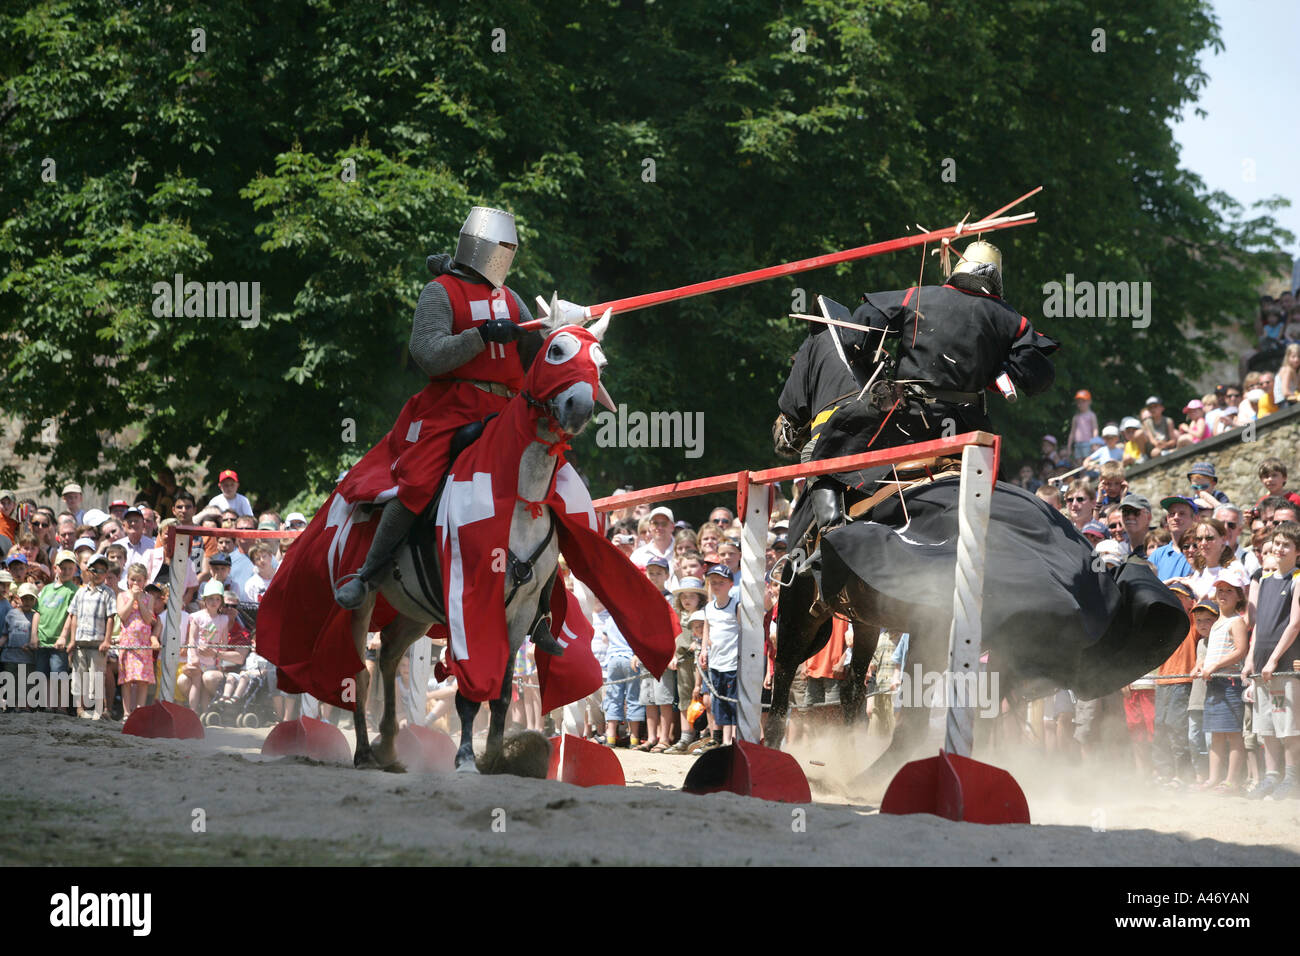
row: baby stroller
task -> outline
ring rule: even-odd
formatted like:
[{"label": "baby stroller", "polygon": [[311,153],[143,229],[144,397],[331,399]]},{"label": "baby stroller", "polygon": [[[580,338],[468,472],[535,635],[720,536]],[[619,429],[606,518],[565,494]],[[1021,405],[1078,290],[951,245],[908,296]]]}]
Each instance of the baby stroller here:
[{"label": "baby stroller", "polygon": [[267,676],[260,672],[252,675],[244,697],[236,702],[234,725],[245,728],[257,728],[271,725],[277,720],[272,702],[274,691],[274,670]]}]

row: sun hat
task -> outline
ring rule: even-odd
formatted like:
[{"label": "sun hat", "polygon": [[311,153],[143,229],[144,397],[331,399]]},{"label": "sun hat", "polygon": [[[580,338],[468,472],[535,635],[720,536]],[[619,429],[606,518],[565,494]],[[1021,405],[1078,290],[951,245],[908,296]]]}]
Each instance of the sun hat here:
[{"label": "sun hat", "polygon": [[55,567],[66,561],[77,562],[77,558],[73,551],[65,549],[58,552],[54,561]]},{"label": "sun hat", "polygon": [[14,583],[15,580],[12,575],[6,570],[0,568],[0,583]]},{"label": "sun hat", "polygon": [[225,586],[222,583],[214,579],[209,581],[203,586],[201,597],[205,599],[210,596],[220,597],[224,597]]},{"label": "sun hat", "polygon": [[1193,614],[1198,611],[1207,612],[1219,616],[1221,612],[1216,603],[1208,599],[1202,599],[1196,603],[1192,609]]},{"label": "sun hat", "polygon": [[670,566],[666,557],[655,555],[648,558],[645,563],[645,567],[648,568],[652,566],[659,567],[665,570],[669,570]]},{"label": "sun hat", "polygon": [[661,515],[667,518],[670,523],[674,523],[675,519],[672,511],[668,508],[660,505],[652,510],[647,517],[651,519]]},{"label": "sun hat", "polygon": [[1043,435],[1041,440],[1049,442],[1055,446],[1059,444],[1057,438],[1050,434]]},{"label": "sun hat", "polygon": [[292,526],[296,522],[301,522],[305,525],[308,521],[303,514],[295,512],[288,515],[286,519],[286,525]]},{"label": "sun hat", "polygon": [[237,473],[231,469],[226,469],[219,473],[218,483],[227,479],[227,478],[234,479],[237,483],[239,480]]},{"label": "sun hat", "polygon": [[1184,413],[1194,410],[1204,409],[1203,402],[1199,399],[1193,399],[1185,406],[1182,408]]},{"label": "sun hat", "polygon": [[677,587],[670,589],[674,595],[684,593],[692,592],[707,595],[707,591],[704,586],[704,582],[700,578],[692,576],[680,578]]},{"label": "sun hat", "polygon": [[688,627],[698,622],[703,623],[707,621],[707,616],[704,611],[697,610],[690,615],[687,620]]},{"label": "sun hat", "polygon": [[97,544],[92,538],[80,538],[75,541],[72,551],[80,551],[83,548],[88,548],[93,551],[97,549]]},{"label": "sun hat", "polygon": [[1103,437],[1120,437],[1121,433],[1119,428],[1112,424],[1113,425],[1108,425],[1103,428],[1101,433]]},{"label": "sun hat", "polygon": [[1122,419],[1120,427],[1124,430],[1131,428],[1141,429],[1142,426],[1140,421],[1131,415]]},{"label": "sun hat", "polygon": [[80,485],[76,483],[68,483],[63,488],[60,496],[70,494],[82,494],[82,489]]},{"label": "sun hat", "polygon": [[1182,581],[1175,581],[1168,584],[1169,589],[1174,592],[1189,597],[1194,598],[1195,594],[1190,585]]},{"label": "sun hat", "polygon": [[97,528],[105,522],[109,520],[112,516],[99,509],[91,509],[86,511],[83,517],[83,523]]},{"label": "sun hat", "polygon": [[97,553],[86,561],[86,568],[88,569],[102,564],[106,568],[111,566],[107,556],[101,553]]},{"label": "sun hat", "polygon": [[1200,474],[1217,480],[1217,473],[1213,464],[1208,461],[1198,461],[1189,467],[1187,474],[1189,478],[1194,474]]},{"label": "sun hat", "polygon": [[1150,501],[1144,496],[1133,493],[1130,493],[1125,495],[1121,502],[1121,510],[1125,508],[1130,508],[1151,511]]},{"label": "sun hat", "polygon": [[732,572],[726,565],[720,564],[716,564],[709,567],[706,572],[706,577],[711,576],[716,576],[725,577],[729,579],[732,578]]},{"label": "sun hat", "polygon": [[1097,521],[1091,521],[1084,525],[1081,531],[1084,535],[1095,534],[1102,538],[1108,537],[1108,530],[1104,525]]},{"label": "sun hat", "polygon": [[1242,569],[1236,565],[1231,565],[1221,569],[1214,582],[1216,586],[1221,583],[1227,584],[1240,589],[1245,590],[1248,586],[1248,582]]},{"label": "sun hat", "polygon": [[1075,393],[1074,398],[1077,400],[1081,399],[1086,400],[1091,400],[1092,398],[1090,391],[1086,389],[1080,389]]},{"label": "sun hat", "polygon": [[1163,406],[1164,402],[1157,396],[1153,395],[1148,397],[1144,403],[1144,407],[1149,407],[1153,405],[1159,405]]},{"label": "sun hat", "polygon": [[29,596],[35,598],[39,596],[39,589],[35,584],[29,583],[25,583],[19,587],[17,593],[20,599]]}]

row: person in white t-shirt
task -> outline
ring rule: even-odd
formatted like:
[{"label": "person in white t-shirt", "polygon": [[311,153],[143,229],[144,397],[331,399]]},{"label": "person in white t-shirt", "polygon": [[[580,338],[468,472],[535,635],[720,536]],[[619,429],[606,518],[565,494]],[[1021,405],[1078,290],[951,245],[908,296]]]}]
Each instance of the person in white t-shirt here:
[{"label": "person in white t-shirt", "polygon": [[248,580],[245,586],[245,594],[248,600],[255,603],[260,603],[263,595],[270,585],[274,572],[272,550],[266,545],[259,542],[250,549],[249,554],[255,565],[256,571]]},{"label": "person in white t-shirt", "polygon": [[652,510],[648,518],[651,524],[651,539],[634,550],[631,556],[632,562],[640,568],[644,568],[651,557],[660,557],[666,559],[671,567],[673,556],[674,542],[673,538],[674,526],[673,514],[670,509],[660,506]]},{"label": "person in white t-shirt", "polygon": [[208,503],[207,507],[216,507],[218,511],[233,510],[239,515],[253,516],[253,511],[248,498],[238,493],[239,481],[237,473],[232,470],[228,469],[220,473],[218,483],[222,493],[213,497]]}]

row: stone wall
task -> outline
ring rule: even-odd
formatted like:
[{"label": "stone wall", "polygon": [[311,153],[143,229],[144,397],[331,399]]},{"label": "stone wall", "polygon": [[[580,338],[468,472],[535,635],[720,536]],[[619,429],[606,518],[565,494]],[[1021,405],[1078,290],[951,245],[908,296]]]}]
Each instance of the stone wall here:
[{"label": "stone wall", "polygon": [[1288,468],[1288,490],[1300,488],[1300,406],[1292,406],[1255,422],[1253,434],[1244,426],[1190,447],[1129,468],[1125,471],[1131,490],[1148,498],[1153,504],[1153,524],[1164,514],[1158,503],[1160,498],[1190,491],[1190,484],[1186,476],[1191,463],[1207,460],[1213,463],[1218,475],[1218,486],[1236,505],[1253,504],[1265,493],[1257,475],[1259,463],[1270,457],[1280,458]]}]

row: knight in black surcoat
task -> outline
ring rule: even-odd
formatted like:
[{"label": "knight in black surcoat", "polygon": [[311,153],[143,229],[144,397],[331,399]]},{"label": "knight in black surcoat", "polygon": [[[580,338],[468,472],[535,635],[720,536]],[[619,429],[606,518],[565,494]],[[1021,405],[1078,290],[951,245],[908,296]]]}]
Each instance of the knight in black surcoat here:
[{"label": "knight in black surcoat", "polygon": [[[826,347],[801,349],[782,400],[778,451],[790,451],[799,441],[802,460],[822,460],[992,428],[987,412],[987,396],[1001,394],[1014,401],[1020,394],[1035,395],[1049,388],[1055,377],[1050,355],[1060,347],[1003,299],[1001,253],[988,242],[971,242],[946,284],[864,295],[851,320],[862,330],[849,332],[851,347],[832,357]],[[795,542],[813,521],[820,528],[842,521],[845,493],[866,498],[890,468],[879,468],[818,478],[805,506],[797,509],[788,531]],[[794,395],[815,394],[813,373],[798,360],[817,358],[826,370],[817,375],[862,384],[816,409],[801,407]],[[808,342],[826,335],[813,333]],[[885,345],[895,345],[891,356]]]}]

